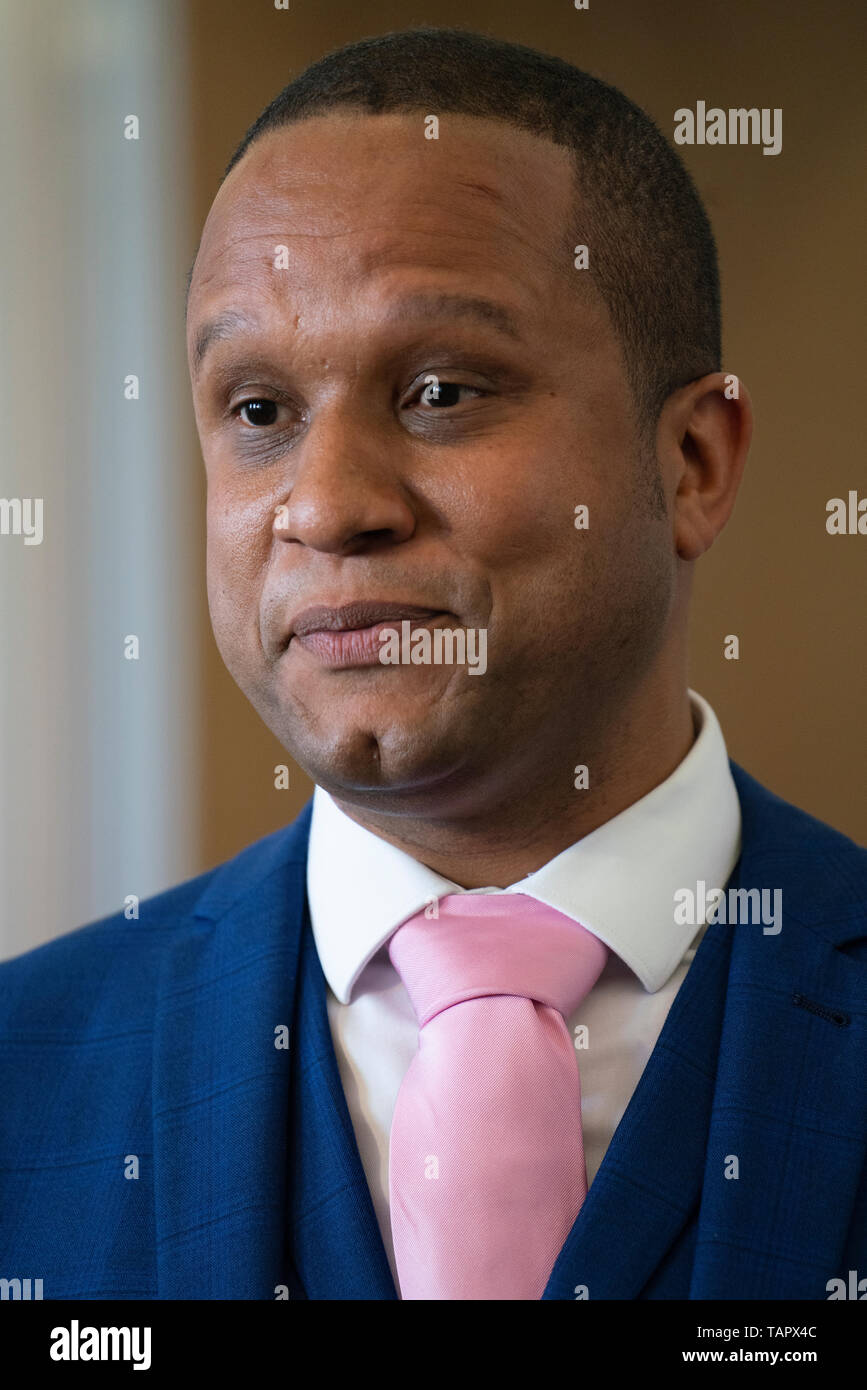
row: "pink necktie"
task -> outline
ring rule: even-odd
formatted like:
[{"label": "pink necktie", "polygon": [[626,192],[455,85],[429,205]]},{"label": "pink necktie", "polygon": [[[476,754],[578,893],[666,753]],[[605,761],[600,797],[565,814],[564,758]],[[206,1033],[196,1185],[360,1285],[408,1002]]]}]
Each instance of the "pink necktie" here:
[{"label": "pink necktie", "polygon": [[566,1022],[595,983],[608,957],[608,947],[569,917],[523,894],[458,894],[439,899],[438,919],[418,913],[397,929],[389,943],[389,955],[408,992],[419,1023],[419,1047],[400,1088],[391,1129],[389,1166],[391,1221],[401,1294],[407,1300],[540,1300],[554,1264],[587,1194],[581,1122],[580,1082],[575,1051]]}]

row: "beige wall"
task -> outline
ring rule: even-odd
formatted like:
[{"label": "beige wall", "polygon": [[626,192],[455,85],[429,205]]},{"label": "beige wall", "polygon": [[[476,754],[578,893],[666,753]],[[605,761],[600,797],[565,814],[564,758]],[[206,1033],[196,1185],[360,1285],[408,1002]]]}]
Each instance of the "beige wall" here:
[{"label": "beige wall", "polygon": [[[283,12],[263,0],[191,0],[191,118],[200,226],[232,148],[266,102],[307,63],[343,42],[419,22],[461,24],[549,50],[615,83],[649,112],[670,137],[675,109],[696,103],[783,108],[783,151],[765,158],[758,147],[695,147],[684,152],[711,214],[722,258],[726,366],[747,381],[756,406],[757,428],[747,477],[733,518],[718,545],[699,566],[694,610],[692,684],[712,702],[720,717],[732,756],[772,789],[862,841],[867,840],[863,757],[866,684],[863,615],[866,538],[827,536],[824,503],[856,486],[867,493],[861,420],[864,391],[861,362],[864,190],[859,174],[865,137],[861,74],[865,26],[853,1],[734,0],[696,5],[694,0],[591,0],[589,11],[577,12],[569,0],[441,0],[433,10],[375,0],[359,4],[296,0]],[[206,707],[201,866],[210,865],[291,818],[310,792],[300,771],[290,794],[272,789],[272,769],[286,756],[224,671],[211,636],[203,632]],[[733,632],[741,639],[740,661],[723,660],[723,638]]]}]

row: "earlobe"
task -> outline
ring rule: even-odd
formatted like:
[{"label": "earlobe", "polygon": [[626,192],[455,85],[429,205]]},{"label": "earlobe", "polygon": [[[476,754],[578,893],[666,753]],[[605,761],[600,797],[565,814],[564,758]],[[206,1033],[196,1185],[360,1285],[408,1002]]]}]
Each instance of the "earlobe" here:
[{"label": "earlobe", "polygon": [[706,523],[701,513],[693,509],[688,517],[676,517],[675,526],[675,545],[678,558],[687,561],[697,560],[710,548],[716,535]]}]

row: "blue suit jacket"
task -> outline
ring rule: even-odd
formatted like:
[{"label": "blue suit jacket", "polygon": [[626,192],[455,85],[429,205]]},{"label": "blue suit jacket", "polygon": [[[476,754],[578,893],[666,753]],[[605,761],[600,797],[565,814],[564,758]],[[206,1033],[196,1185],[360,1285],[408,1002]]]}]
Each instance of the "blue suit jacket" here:
[{"label": "blue suit jacket", "polygon": [[[138,922],[117,914],[0,965],[0,1277],[42,1279],[45,1299],[273,1299],[282,1285],[293,1299],[392,1299],[396,1297],[340,1082],[327,1021],[324,980],[310,929],[304,889],[310,805],[295,822],[215,870],[144,903]],[[732,763],[743,812],[743,851],[730,886],[783,889],[783,929],[765,936],[760,925],[710,926],[552,1274],[544,1299],[573,1299],[582,1285],[591,1299],[826,1299],[829,1279],[867,1272],[867,851],[776,797]],[[285,1024],[289,1049],[274,1046]]]}]

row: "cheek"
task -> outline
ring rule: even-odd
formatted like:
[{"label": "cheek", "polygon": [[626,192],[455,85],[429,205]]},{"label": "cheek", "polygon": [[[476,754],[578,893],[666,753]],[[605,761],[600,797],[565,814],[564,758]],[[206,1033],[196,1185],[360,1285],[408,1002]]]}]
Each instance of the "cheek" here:
[{"label": "cheek", "polygon": [[576,557],[576,541],[588,533],[575,530],[576,507],[585,505],[598,528],[605,527],[612,500],[594,441],[587,439],[567,409],[550,405],[473,459],[473,468],[464,475],[456,502],[467,547],[484,569],[515,590],[532,578],[536,589],[544,588],[547,575],[555,586],[565,570],[570,570]]},{"label": "cheek", "polygon": [[595,411],[581,415],[561,396],[536,415],[531,427],[510,438],[506,450],[486,462],[483,493],[473,499],[479,513],[467,530],[473,553],[491,582],[494,621],[505,623],[524,649],[551,651],[565,645],[578,650],[598,642],[623,601],[631,608],[637,595],[624,595],[623,569],[634,569],[647,542],[641,499],[636,495],[631,434],[617,415],[600,418]]},{"label": "cheek", "polygon": [[259,597],[270,555],[272,540],[272,515],[260,501],[246,501],[221,489],[209,486],[207,508],[207,586],[209,605],[215,637],[222,653],[224,643],[236,648],[258,632]]}]

